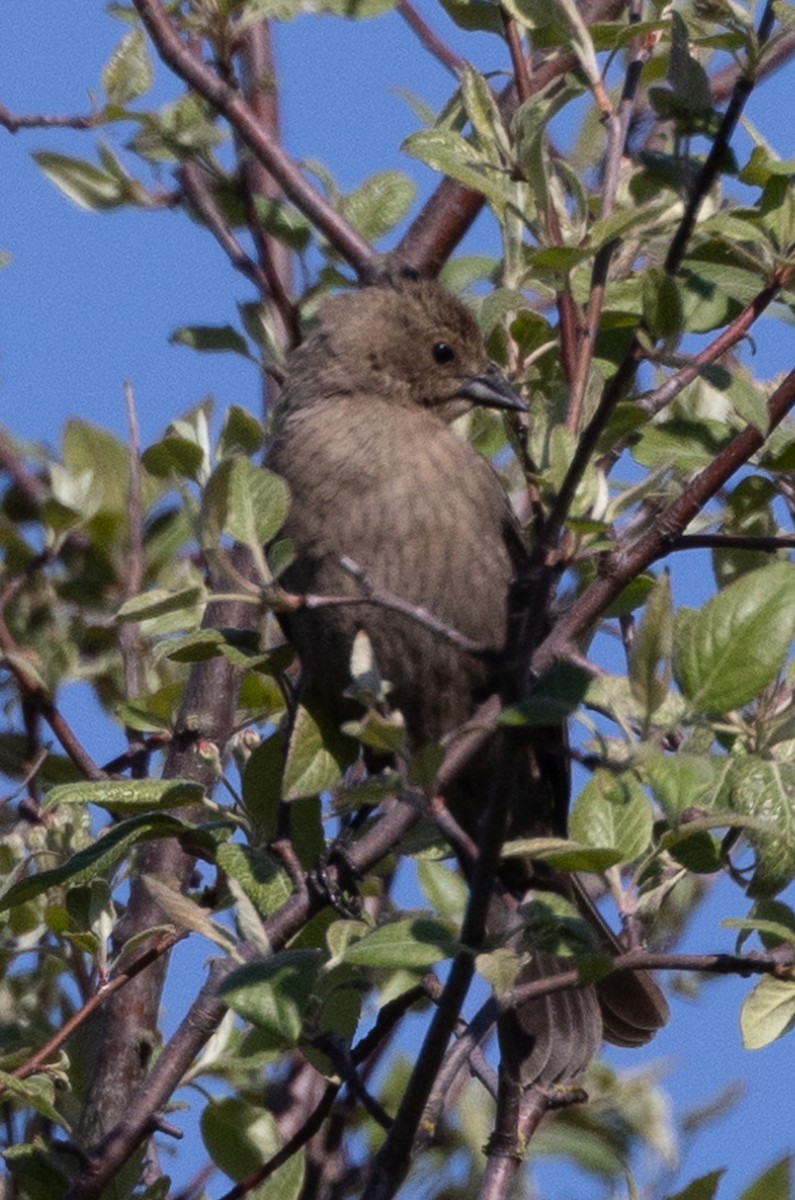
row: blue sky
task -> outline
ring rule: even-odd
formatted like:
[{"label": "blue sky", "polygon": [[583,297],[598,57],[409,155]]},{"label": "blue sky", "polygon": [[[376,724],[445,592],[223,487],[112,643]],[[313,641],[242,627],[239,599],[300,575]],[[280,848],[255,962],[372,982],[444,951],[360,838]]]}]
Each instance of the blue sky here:
[{"label": "blue sky", "polygon": [[[18,435],[56,445],[65,418],[75,415],[106,425],[124,437],[123,379],[134,384],[144,444],[154,439],[171,417],[211,393],[220,411],[232,402],[258,410],[258,380],[254,368],[233,356],[200,355],[167,343],[172,328],[189,323],[223,324],[235,320],[235,303],[253,298],[248,283],[234,273],[213,241],[179,212],[86,213],[69,204],[41,175],[28,152],[45,148],[92,158],[94,135],[45,130],[11,136],[0,129],[0,246],[14,257],[0,277],[0,421]],[[449,75],[421,50],[397,14],[358,25],[332,19],[300,19],[276,30],[276,53],[282,79],[285,141],[293,155],[322,160],[348,189],[374,170],[399,166],[413,174],[422,197],[434,186],[435,176],[397,152],[402,139],[416,128],[415,116],[393,89],[403,86],[437,108],[450,92]],[[664,1060],[670,1094],[677,1113],[704,1102],[731,1078],[744,1078],[748,1094],[734,1114],[704,1134],[676,1183],[728,1162],[730,1170],[719,1195],[734,1198],[761,1168],[792,1147],[792,1039],[751,1055],[740,1048],[737,1007],[750,984],[734,979],[709,983],[702,1003],[674,1000],[672,1021],[647,1054],[611,1053],[611,1061],[629,1070],[653,1058]],[[101,68],[124,29],[92,1],[68,5],[61,0],[4,0],[0,8],[0,101],[16,112],[81,112],[87,110],[87,89],[98,89]],[[795,68],[789,66],[754,97],[747,111],[785,159],[795,154],[791,115]],[[722,915],[744,916],[745,904],[737,888],[720,886],[686,939],[686,950],[732,949],[733,937],[717,928]],[[790,367],[795,353],[794,327],[766,320],[755,335],[758,368],[765,378]],[[445,37],[484,70],[505,67],[501,43],[493,38],[466,39],[430,2],[419,6]],[[705,556],[676,565],[675,585],[678,602],[700,603],[709,569]],[[179,984],[166,997],[170,1023],[179,1016],[209,947],[191,950],[191,985],[181,997]],[[588,1199],[588,1191],[555,1175],[548,1178],[548,1195]],[[95,736],[95,713],[76,701],[72,720],[89,741]],[[176,95],[180,88],[159,71],[154,101]],[[118,749],[110,739],[106,748],[91,743],[98,760]],[[471,241],[481,249],[490,232],[482,225]]]}]

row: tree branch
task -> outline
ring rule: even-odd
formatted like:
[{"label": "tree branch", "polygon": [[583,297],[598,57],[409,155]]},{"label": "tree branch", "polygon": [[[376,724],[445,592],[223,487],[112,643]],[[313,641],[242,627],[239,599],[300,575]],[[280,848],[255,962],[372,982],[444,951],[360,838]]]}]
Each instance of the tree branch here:
[{"label": "tree branch", "polygon": [[560,619],[552,632],[539,646],[533,657],[532,670],[539,674],[549,669],[570,645],[576,644],[593,626],[604,610],[619,594],[628,583],[653,562],[669,553],[671,543],[683,533],[689,523],[726,482],[764,443],[768,435],[783,419],[795,404],[795,370],[792,370],[776,390],[768,403],[769,426],[764,435],[753,425],[746,426],[656,519],[652,528],[629,545],[612,551],[602,559],[598,576]]},{"label": "tree branch", "polygon": [[230,124],[238,135],[278,183],[283,192],[321,232],[363,279],[371,278],[375,270],[378,257],[365,239],[306,180],[296,165],[262,125],[244,98],[226,83],[183,42],[159,0],[134,0],[135,6],[161,58],[172,71],[208,101]]}]

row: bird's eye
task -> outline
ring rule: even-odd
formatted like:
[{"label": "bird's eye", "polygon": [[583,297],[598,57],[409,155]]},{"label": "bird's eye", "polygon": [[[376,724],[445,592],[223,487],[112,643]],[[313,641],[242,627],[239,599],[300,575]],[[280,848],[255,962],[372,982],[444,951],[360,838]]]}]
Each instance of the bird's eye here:
[{"label": "bird's eye", "polygon": [[455,357],[455,352],[451,346],[445,342],[441,341],[434,344],[432,351],[435,362],[441,365],[451,362]]}]

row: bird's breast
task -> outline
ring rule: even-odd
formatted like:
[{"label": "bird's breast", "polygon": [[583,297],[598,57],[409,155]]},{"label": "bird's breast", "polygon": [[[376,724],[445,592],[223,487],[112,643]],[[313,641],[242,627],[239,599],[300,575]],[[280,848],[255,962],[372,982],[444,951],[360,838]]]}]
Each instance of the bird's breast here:
[{"label": "bird's breast", "polygon": [[[466,719],[490,684],[491,669],[483,655],[454,644],[459,633],[483,650],[500,651],[504,640],[506,591],[513,571],[504,538],[508,505],[498,479],[488,464],[452,430],[422,410],[371,404],[364,410],[341,400],[302,410],[288,427],[274,454],[274,468],[286,477],[293,497],[285,532],[295,545],[296,560],[283,581],[291,590],[329,595],[360,595],[361,585],[339,564],[342,557],[355,561],[380,599],[351,606],[321,608],[299,614],[290,629],[305,666],[316,681],[322,676],[324,690],[341,693],[349,683],[349,651],[356,631],[363,627],[372,641],[381,672],[393,685],[395,698],[417,740],[430,741]],[[414,617],[394,611],[389,600],[403,601],[416,609]]]}]

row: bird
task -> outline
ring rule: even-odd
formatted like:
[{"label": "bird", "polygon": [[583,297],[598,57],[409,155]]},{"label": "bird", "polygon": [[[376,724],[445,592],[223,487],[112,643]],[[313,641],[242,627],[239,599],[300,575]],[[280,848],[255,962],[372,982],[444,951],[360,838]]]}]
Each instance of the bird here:
[{"label": "bird", "polygon": [[[296,608],[283,621],[301,664],[303,694],[329,712],[348,713],[353,641],[362,629],[369,639],[380,674],[390,684],[389,701],[403,716],[408,751],[415,752],[449,737],[470,719],[482,701],[499,690],[507,630],[506,599],[512,580],[527,567],[529,551],[497,472],[452,425],[475,405],[507,410],[525,407],[489,356],[473,311],[436,281],[409,273],[389,276],[380,283],[326,297],[319,306],[316,325],[290,357],[269,466],[286,480],[292,499],[283,531],[295,555],[279,581],[291,593],[350,598],[352,603]],[[501,1048],[523,1087],[577,1083],[606,1038],[621,1045],[644,1045],[667,1020],[667,1005],[656,984],[645,973],[626,973],[583,987],[548,994],[506,1012],[497,1025]],[[527,763],[508,795],[508,836],[564,836],[569,785],[563,729],[528,736]],[[520,905],[534,886],[573,897],[585,911],[601,950],[615,951],[618,943],[580,888],[546,868],[505,859],[487,921],[488,934],[516,949],[522,943]],[[487,749],[458,775],[444,796],[452,815],[476,842],[495,763]],[[541,949],[534,951],[514,982],[521,983],[569,968],[572,961]],[[351,560],[375,588],[433,616],[434,623],[364,599]]]}]

